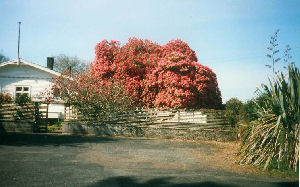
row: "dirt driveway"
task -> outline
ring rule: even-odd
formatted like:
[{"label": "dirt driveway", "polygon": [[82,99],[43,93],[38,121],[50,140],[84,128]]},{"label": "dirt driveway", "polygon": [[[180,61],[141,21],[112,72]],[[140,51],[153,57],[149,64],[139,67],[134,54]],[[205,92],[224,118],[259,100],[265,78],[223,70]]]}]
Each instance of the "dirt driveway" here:
[{"label": "dirt driveway", "polygon": [[260,175],[257,175],[255,170],[245,166],[237,166],[234,162],[234,158],[230,156],[235,149],[235,144],[208,142],[195,142],[163,140],[88,137],[57,135],[35,134],[7,134],[0,136],[0,186],[140,186],[144,187],[149,186],[217,186],[221,187],[234,186],[298,186],[298,180],[285,179]]}]

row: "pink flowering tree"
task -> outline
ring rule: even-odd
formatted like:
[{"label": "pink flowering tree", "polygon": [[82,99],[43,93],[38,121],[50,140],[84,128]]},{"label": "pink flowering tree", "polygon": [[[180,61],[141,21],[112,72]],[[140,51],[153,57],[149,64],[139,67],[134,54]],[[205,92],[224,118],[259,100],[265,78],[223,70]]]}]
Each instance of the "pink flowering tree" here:
[{"label": "pink flowering tree", "polygon": [[55,84],[52,88],[52,92],[55,97],[59,97],[66,101],[71,105],[74,106],[82,113],[85,120],[92,120],[103,121],[115,119],[118,115],[130,112],[133,110],[132,99],[125,93],[123,85],[117,81],[104,83],[103,81],[88,74],[89,73],[71,77],[70,79],[69,72],[65,72],[59,77],[55,80]]},{"label": "pink flowering tree", "polygon": [[148,40],[143,40],[135,38],[130,38],[128,42],[122,47],[118,41],[110,41],[104,40],[97,44],[95,48],[95,59],[90,65],[90,72],[69,78],[69,75],[63,75],[58,78],[53,89],[54,95],[60,97],[80,109],[82,113],[90,118],[97,119],[107,119],[113,114],[118,114],[122,111],[130,111],[136,107],[177,108],[211,108],[216,109],[220,108],[222,103],[221,96],[218,86],[216,75],[209,67],[204,66],[197,62],[197,58],[195,52],[184,42],[180,40],[173,40],[165,45],[159,45]]},{"label": "pink flowering tree", "polygon": [[180,40],[173,40],[162,46],[147,40],[143,40],[131,37],[126,45],[120,47],[120,43],[116,41],[110,41],[104,40],[96,45],[95,50],[95,60],[90,66],[91,76],[96,77],[106,84],[115,80],[122,81],[125,87],[127,94],[131,95],[134,103],[137,106],[172,108],[221,108],[221,95],[218,86],[216,75],[211,69],[198,63],[195,52],[184,42]]}]

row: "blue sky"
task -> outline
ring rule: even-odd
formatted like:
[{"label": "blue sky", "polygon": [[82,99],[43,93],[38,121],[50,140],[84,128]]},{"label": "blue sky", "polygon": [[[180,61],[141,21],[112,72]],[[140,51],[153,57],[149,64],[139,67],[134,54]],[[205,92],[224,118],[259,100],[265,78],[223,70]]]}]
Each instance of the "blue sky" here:
[{"label": "blue sky", "polygon": [[77,57],[88,62],[94,61],[94,46],[103,39],[118,40],[123,44],[131,37],[135,37],[149,39],[163,45],[173,39],[180,39],[188,43],[192,49],[196,51],[199,63],[211,67],[217,76],[224,103],[230,98],[235,97],[245,101],[255,96],[254,91],[263,82],[267,82],[267,78],[272,73],[264,65],[270,61],[266,58],[268,42],[271,35],[279,28],[279,45],[282,52],[287,44],[291,45],[293,60],[299,68],[300,61],[300,1],[270,1],[255,0],[249,1],[215,0],[152,0],[144,1],[138,0],[134,1],[94,0],[43,0],[0,0],[0,52],[12,59],[16,58],[17,52],[18,21],[22,21],[21,30],[21,41],[20,56],[24,59],[45,66],[46,62],[46,57],[64,54]]}]

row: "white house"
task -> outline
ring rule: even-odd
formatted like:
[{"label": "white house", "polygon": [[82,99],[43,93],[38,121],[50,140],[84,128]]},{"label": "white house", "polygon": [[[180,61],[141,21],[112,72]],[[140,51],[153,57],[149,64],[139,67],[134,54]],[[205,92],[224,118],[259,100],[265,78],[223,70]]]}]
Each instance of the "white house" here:
[{"label": "white house", "polygon": [[[0,64],[0,90],[2,93],[6,93],[10,94],[13,98],[20,94],[26,94],[30,97],[32,101],[42,101],[46,99],[41,93],[49,90],[53,82],[52,83],[53,78],[60,76],[60,73],[53,70],[53,58],[47,58],[47,68],[21,59],[18,62],[18,59],[13,60],[5,62]],[[64,104],[62,103],[49,104],[49,118],[56,118],[63,119],[64,115]]]}]

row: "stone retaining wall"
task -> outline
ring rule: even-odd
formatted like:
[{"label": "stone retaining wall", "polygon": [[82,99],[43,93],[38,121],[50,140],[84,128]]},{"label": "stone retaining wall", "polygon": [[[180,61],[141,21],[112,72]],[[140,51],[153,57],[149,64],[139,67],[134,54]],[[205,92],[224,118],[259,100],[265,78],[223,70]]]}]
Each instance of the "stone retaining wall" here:
[{"label": "stone retaining wall", "polygon": [[83,122],[75,121],[66,121],[68,122],[63,122],[62,126],[64,134],[91,135],[100,136],[113,136],[136,137],[163,138],[168,139],[173,139],[196,140],[204,140],[227,141],[232,141],[236,140],[236,132],[232,130],[219,129],[189,128],[188,124],[185,128],[168,128],[144,126],[140,126],[119,124],[95,124]]},{"label": "stone retaining wall", "polygon": [[23,133],[33,133],[34,129],[33,128],[34,124],[33,122],[19,121],[0,121],[0,133],[10,132]]}]

